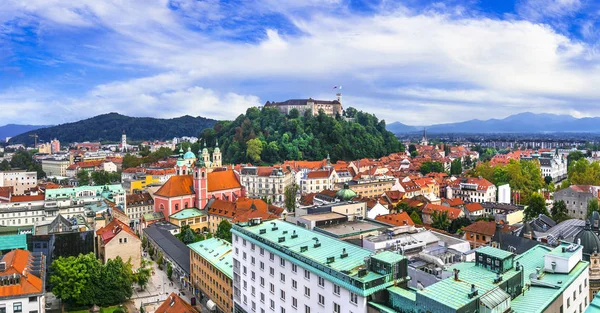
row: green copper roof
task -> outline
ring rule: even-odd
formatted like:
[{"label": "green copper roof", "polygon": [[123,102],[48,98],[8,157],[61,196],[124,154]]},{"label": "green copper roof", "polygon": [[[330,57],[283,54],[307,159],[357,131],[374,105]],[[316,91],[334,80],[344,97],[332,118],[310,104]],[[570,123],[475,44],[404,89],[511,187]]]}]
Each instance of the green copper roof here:
[{"label": "green copper roof", "polygon": [[397,253],[394,253],[390,251],[384,251],[374,255],[372,258],[375,259],[383,261],[389,263],[396,263],[406,258],[404,256]]},{"label": "green copper roof", "polygon": [[196,157],[196,155],[192,152],[190,147],[188,147],[188,149],[186,153],[184,154],[183,158],[186,159],[195,159]]},{"label": "green copper roof", "polygon": [[77,197],[78,194],[85,191],[89,191],[93,194],[90,196],[96,196],[101,195],[107,191],[110,193],[125,194],[125,192],[121,184],[116,184],[112,185],[85,186],[83,186],[68,188],[62,188],[52,189],[46,190],[45,195],[45,200],[51,200],[65,198],[70,198]]},{"label": "green copper roof", "polygon": [[169,216],[169,218],[180,219],[184,219],[198,217],[206,215],[206,213],[204,210],[200,210],[197,208],[187,208]]},{"label": "green copper roof", "polygon": [[487,255],[501,259],[505,259],[514,255],[510,252],[496,248],[488,246],[485,246],[478,249],[477,248],[477,252],[483,253]]},{"label": "green copper roof", "polygon": [[567,247],[571,245],[570,244],[563,242],[558,246],[552,249],[548,254],[561,257],[568,258],[572,255],[576,253],[579,249],[582,249],[582,247],[580,244],[576,249],[572,251],[567,251],[566,248],[564,252],[563,253],[562,249]]},{"label": "green copper roof", "polygon": [[337,198],[344,201],[350,200],[358,195],[355,192],[349,188],[348,184],[344,184],[344,187],[338,191],[336,193],[336,198]]},{"label": "green copper roof", "polygon": [[593,300],[588,307],[585,312],[586,313],[600,313],[600,297],[594,297]]},{"label": "green copper roof", "polygon": [[26,234],[18,234],[16,235],[6,235],[0,236],[0,251],[8,250],[21,249],[27,249],[27,243]]},{"label": "green copper roof", "polygon": [[232,280],[233,275],[233,267],[232,248],[231,244],[224,240],[216,238],[212,238],[190,244],[188,247],[214,266]]}]

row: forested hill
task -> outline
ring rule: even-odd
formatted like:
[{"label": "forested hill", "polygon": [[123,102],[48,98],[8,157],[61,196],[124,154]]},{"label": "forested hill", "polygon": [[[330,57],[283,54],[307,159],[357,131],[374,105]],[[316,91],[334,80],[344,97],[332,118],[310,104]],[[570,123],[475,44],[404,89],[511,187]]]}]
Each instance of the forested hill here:
[{"label": "forested hill", "polygon": [[221,121],[216,124],[213,129],[206,129],[202,134],[202,139],[206,139],[209,147],[213,147],[217,138],[225,163],[238,163],[269,164],[278,163],[284,160],[321,160],[327,157],[329,152],[332,161],[343,160],[354,160],[365,157],[375,158],[387,155],[394,152],[403,151],[404,147],[392,133],[386,130],[385,121],[377,119],[374,115],[348,108],[345,113],[349,119],[342,117],[332,118],[321,112],[317,117],[309,113],[300,116],[295,109],[288,115],[280,114],[276,108],[249,108],[246,113],[239,116],[233,121]]},{"label": "forested hill", "polygon": [[10,143],[24,143],[29,145],[33,145],[33,137],[28,135],[36,133],[39,137],[38,141],[47,141],[57,138],[62,142],[69,143],[73,142],[94,141],[109,141],[116,142],[120,141],[123,130],[126,133],[128,141],[155,140],[165,140],[183,136],[198,136],[203,129],[212,128],[217,121],[201,117],[184,116],[170,119],[164,119],[144,117],[131,117],[122,115],[115,113],[108,113],[83,120],[35,130],[11,138]]}]

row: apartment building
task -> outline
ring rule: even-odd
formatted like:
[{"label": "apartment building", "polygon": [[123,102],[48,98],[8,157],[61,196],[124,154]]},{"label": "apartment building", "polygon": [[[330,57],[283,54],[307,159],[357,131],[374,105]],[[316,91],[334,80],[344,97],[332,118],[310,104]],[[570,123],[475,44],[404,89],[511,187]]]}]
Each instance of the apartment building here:
[{"label": "apartment building", "polygon": [[58,159],[50,158],[42,160],[42,169],[46,174],[48,176],[54,176],[67,177],[67,169],[71,162],[67,159]]},{"label": "apartment building", "polygon": [[37,172],[20,171],[17,170],[13,171],[6,171],[0,172],[0,187],[13,187],[13,195],[20,195],[24,194],[27,189],[34,188],[37,186]]},{"label": "apartment building", "polygon": [[317,193],[327,189],[333,189],[334,185],[339,180],[335,169],[327,169],[325,170],[320,170],[305,172],[303,177],[300,180],[300,189],[301,193]]},{"label": "apartment building", "polygon": [[387,251],[375,254],[368,250],[283,221],[275,221],[263,222],[259,220],[254,220],[245,225],[233,225],[233,297],[235,313],[266,312],[286,312],[317,313],[321,312],[346,313],[366,313],[368,299],[382,297],[381,293],[386,286],[407,286],[407,260],[404,256]]},{"label": "apartment building", "polygon": [[46,277],[45,264],[45,258],[42,253],[33,253],[26,250],[17,249],[0,256],[0,312],[15,313],[28,312],[30,313],[35,312],[42,313],[46,312],[45,304],[45,281]]},{"label": "apartment building", "polygon": [[240,178],[241,185],[246,188],[247,196],[253,198],[264,198],[269,199],[274,203],[283,203],[285,190],[286,188],[294,183],[294,175],[290,170],[278,167],[265,167],[261,166],[257,167],[251,166],[253,167],[245,167],[241,169]]},{"label": "apartment building", "polygon": [[232,245],[223,239],[215,238],[211,238],[188,245],[190,249],[190,267],[191,281],[194,288],[194,295],[201,298],[208,297],[207,306],[208,308],[218,312],[232,312],[233,308],[233,284],[232,286],[233,271]]},{"label": "apartment building", "polygon": [[126,209],[124,210],[125,214],[129,217],[130,221],[130,227],[136,228],[144,214],[153,213],[154,211],[154,200],[148,192],[139,192],[141,193],[127,194],[126,197]]},{"label": "apartment building", "polygon": [[493,184],[484,178],[478,177],[480,178],[467,178],[459,179],[451,183],[448,187],[447,196],[449,199],[458,198],[466,202],[477,202],[481,203],[486,202],[496,202],[497,194],[497,187]]},{"label": "apartment building", "polygon": [[382,175],[378,176],[365,175],[358,179],[354,179],[348,182],[344,183],[337,183],[336,186],[337,189],[343,189],[346,183],[358,196],[367,197],[376,197],[381,195],[390,190],[395,185],[396,181],[394,177]]}]

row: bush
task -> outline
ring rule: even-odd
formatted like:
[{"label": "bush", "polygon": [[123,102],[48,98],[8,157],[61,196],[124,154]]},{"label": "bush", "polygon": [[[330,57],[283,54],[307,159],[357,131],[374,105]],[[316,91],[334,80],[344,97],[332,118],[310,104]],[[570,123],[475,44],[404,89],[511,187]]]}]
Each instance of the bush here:
[{"label": "bush", "polygon": [[126,313],[120,308],[118,308],[114,310],[113,313]]}]

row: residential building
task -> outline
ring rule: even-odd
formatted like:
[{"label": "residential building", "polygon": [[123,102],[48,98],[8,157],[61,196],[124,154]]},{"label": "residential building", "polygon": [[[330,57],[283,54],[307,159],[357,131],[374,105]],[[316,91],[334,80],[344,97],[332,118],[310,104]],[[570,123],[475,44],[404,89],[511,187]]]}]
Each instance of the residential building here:
[{"label": "residential building", "polygon": [[233,239],[233,290],[234,312],[323,312],[348,313],[367,312],[367,300],[383,297],[384,288],[394,285],[405,287],[407,283],[406,258],[401,255],[386,251],[376,254],[359,247],[283,221],[268,221],[253,220],[249,223],[234,225],[232,229]]},{"label": "residential building", "polygon": [[169,222],[180,227],[189,226],[192,230],[200,232],[201,231],[208,231],[208,216],[205,210],[201,210],[196,208],[187,208],[189,209],[184,209],[176,213],[169,216]]},{"label": "residential building", "polygon": [[341,93],[337,93],[337,100],[328,101],[330,100],[315,100],[311,98],[307,99],[293,99],[280,102],[273,102],[267,101],[264,105],[265,108],[275,108],[284,114],[289,114],[291,110],[297,110],[302,117],[307,111],[311,111],[314,116],[317,116],[321,110],[327,115],[333,117],[341,115],[343,111]]},{"label": "residential building", "polygon": [[[174,292],[172,292],[169,296],[161,305],[156,308],[153,312],[160,313],[198,313],[198,311]],[[145,311],[148,312],[150,311]]]},{"label": "residential building", "polygon": [[207,167],[202,166],[194,168],[194,175],[178,175],[172,177],[154,193],[154,208],[155,212],[163,212],[164,216],[169,216],[181,210],[192,207],[205,208],[209,200],[213,198],[229,201],[233,201],[236,199],[245,195],[244,189],[240,183],[239,178],[234,170],[222,170],[209,172]]},{"label": "residential building", "polygon": [[114,219],[105,226],[96,231],[97,237],[97,252],[100,259],[105,263],[110,259],[115,259],[118,255],[125,263],[130,259],[134,269],[139,268],[141,264],[141,254],[142,252],[141,241],[130,227],[117,219]]},{"label": "residential building", "polygon": [[143,230],[142,235],[148,239],[149,245],[153,246],[156,254],[162,253],[164,260],[172,265],[173,273],[173,279],[178,280],[187,289],[191,290],[190,279],[190,248],[174,235],[178,233],[179,227],[167,222],[156,222],[144,229]]},{"label": "residential building", "polygon": [[[126,209],[126,193],[121,184],[112,184],[114,185],[86,186],[71,187],[51,189],[46,189],[45,194],[45,202],[44,206],[47,208],[52,208],[71,207],[75,205],[81,205],[105,201],[105,198],[116,205],[120,205],[122,209]],[[66,215],[65,213],[61,212],[61,214]]]},{"label": "residential building", "polygon": [[129,224],[132,228],[136,229],[142,217],[146,214],[153,213],[154,211],[154,200],[148,192],[138,192],[140,193],[128,194],[126,196],[126,207],[124,211],[130,220]]},{"label": "residential building", "polygon": [[25,191],[29,189],[37,187],[37,172],[33,172],[14,170],[16,171],[0,171],[0,187],[6,187],[13,186],[13,194],[17,195],[21,195],[25,194]]},{"label": "residential building", "polygon": [[383,215],[380,215],[375,218],[377,221],[385,223],[396,226],[414,226],[415,224],[407,213],[408,212],[403,212],[399,213]]},{"label": "residential building", "polygon": [[[372,219],[376,219],[376,217],[382,215],[386,215],[390,213],[390,210],[384,205],[378,201],[376,201],[372,207],[367,209],[367,218]],[[368,201],[367,203],[367,207],[368,207],[369,203]]]},{"label": "residential building", "polygon": [[223,220],[227,220],[230,224],[239,223],[247,223],[250,219],[259,218],[265,221],[270,220],[284,218],[284,209],[270,204],[268,204],[261,199],[253,199],[243,197],[245,198],[239,198],[233,202],[217,199],[211,200],[205,209],[208,214],[209,223],[208,227],[210,232],[213,233],[217,231],[218,226]]},{"label": "residential building", "polygon": [[319,192],[323,190],[329,189],[333,189],[335,183],[339,181],[337,173],[332,167],[331,169],[327,169],[305,172],[304,176],[300,180],[300,189],[301,193],[308,193]]},{"label": "residential building", "polygon": [[432,217],[435,211],[439,214],[443,214],[443,212],[446,212],[449,221],[451,221],[464,216],[464,211],[459,208],[455,208],[429,203],[424,206],[422,213],[422,222],[425,224],[433,224],[433,219]]},{"label": "residential building", "polygon": [[[228,242],[222,239],[216,238],[211,238],[188,245],[190,249],[190,274],[192,284],[194,288],[194,295],[200,298],[208,297],[207,306],[210,310],[221,312],[233,312],[233,260],[232,245]],[[249,288],[247,285],[245,289],[258,287],[252,284]]]},{"label": "residential building", "polygon": [[585,219],[587,214],[587,205],[589,201],[594,198],[598,198],[600,186],[582,185],[572,185],[567,188],[559,190],[554,193],[554,201],[564,201],[567,207],[569,215],[574,218]]},{"label": "residential building", "polygon": [[36,312],[42,313],[46,312],[45,286],[46,274],[45,260],[43,254],[39,253],[33,253],[26,250],[16,249],[1,256],[0,263],[0,312],[15,313],[27,312],[31,313]]},{"label": "residential building", "polygon": [[496,202],[497,193],[497,189],[495,185],[483,178],[462,178],[450,183],[448,187],[451,189],[447,193],[447,198],[459,198],[465,202]]},{"label": "residential building", "polygon": [[523,222],[524,212],[524,206],[520,205],[503,203],[485,202],[487,203],[480,203],[484,210],[484,214],[490,216],[494,216],[497,223],[501,221],[505,224],[511,225]]},{"label": "residential building", "polygon": [[52,154],[51,145],[50,143],[41,143],[37,145],[38,153],[43,154]]},{"label": "residential building", "polygon": [[42,160],[42,169],[46,174],[47,176],[51,177],[55,176],[60,177],[67,177],[67,169],[71,162],[67,159],[59,159],[50,158]]},{"label": "residential building", "polygon": [[473,223],[463,228],[464,233],[463,238],[466,240],[468,240],[472,248],[476,248],[490,244],[494,235],[496,231],[496,222],[492,221],[485,221],[481,220]]},{"label": "residential building", "polygon": [[319,214],[321,213],[332,212],[340,214],[347,216],[349,221],[360,220],[366,218],[367,210],[367,203],[354,201],[343,200],[341,201],[326,203],[320,205],[316,205],[311,207],[307,207],[297,208],[294,215],[297,218],[307,215]]},{"label": "residential building", "polygon": [[265,199],[269,199],[274,203],[283,203],[284,199],[285,189],[294,183],[294,175],[290,170],[280,167],[245,167],[241,169],[240,176],[240,182],[245,187],[248,197]]},{"label": "residential building", "polygon": [[528,156],[521,156],[521,160],[528,160],[537,159],[540,164],[540,168],[542,177],[550,176],[553,182],[559,182],[567,177],[567,160],[563,154],[559,154],[558,148],[553,152],[549,152],[533,153]]},{"label": "residential building", "polygon": [[372,175],[364,175],[358,179],[354,179],[348,182],[344,183],[337,183],[335,188],[343,188],[346,184],[358,195],[364,197],[376,197],[381,195],[387,191],[390,191],[396,182],[395,178],[391,176],[379,175],[378,176]]},{"label": "residential building", "polygon": [[60,152],[61,147],[60,146],[60,142],[59,140],[55,138],[56,139],[51,140],[50,144],[51,148],[51,153],[54,154]]}]

